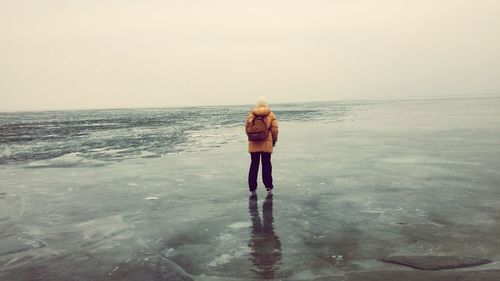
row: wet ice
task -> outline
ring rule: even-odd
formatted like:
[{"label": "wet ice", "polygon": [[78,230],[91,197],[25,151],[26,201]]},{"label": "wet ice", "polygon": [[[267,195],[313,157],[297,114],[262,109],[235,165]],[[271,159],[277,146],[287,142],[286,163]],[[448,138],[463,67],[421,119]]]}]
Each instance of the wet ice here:
[{"label": "wet ice", "polygon": [[[132,153],[119,161],[105,161],[104,165],[92,165],[101,160],[75,154],[64,157],[3,164],[0,171],[0,277],[7,280],[79,280],[242,280],[266,278],[300,280],[331,279],[368,280],[365,274],[410,280],[419,276],[425,281],[429,276],[419,270],[380,261],[388,257],[449,257],[489,259],[492,263],[462,269],[489,276],[497,269],[500,256],[498,186],[500,179],[500,100],[496,98],[477,99],[423,100],[313,105],[305,109],[322,112],[307,120],[288,118],[281,122],[280,141],[273,156],[273,168],[276,185],[271,209],[260,184],[257,201],[249,201],[247,197],[246,177],[248,161],[245,139],[240,126],[220,126],[220,135],[232,139],[223,144],[217,139],[207,151],[187,149],[183,153],[154,158]],[[441,279],[471,276],[467,271],[450,271],[435,274]],[[344,114],[327,116],[340,106]],[[124,151],[111,152],[120,156]]]}]

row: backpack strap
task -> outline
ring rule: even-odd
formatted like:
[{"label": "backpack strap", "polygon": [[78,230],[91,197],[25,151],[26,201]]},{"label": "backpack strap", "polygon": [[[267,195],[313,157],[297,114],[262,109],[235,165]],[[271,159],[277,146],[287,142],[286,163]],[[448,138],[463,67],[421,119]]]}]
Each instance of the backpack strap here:
[{"label": "backpack strap", "polygon": [[[272,119],[270,119],[270,122],[268,130],[271,131],[272,125]],[[268,112],[270,113],[267,115],[266,114],[266,118],[270,116],[272,112]]]}]

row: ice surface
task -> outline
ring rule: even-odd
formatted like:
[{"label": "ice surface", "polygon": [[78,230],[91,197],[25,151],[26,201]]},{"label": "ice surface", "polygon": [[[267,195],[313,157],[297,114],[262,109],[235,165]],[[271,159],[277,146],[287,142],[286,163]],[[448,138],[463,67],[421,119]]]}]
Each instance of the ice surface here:
[{"label": "ice surface", "polygon": [[[341,104],[342,115],[337,119],[322,114],[306,122],[298,118],[280,122],[280,139],[273,155],[274,197],[270,202],[260,184],[256,201],[248,200],[246,178],[249,161],[245,139],[232,137],[218,147],[155,158],[138,156],[104,165],[66,165],[81,160],[78,154],[42,160],[51,163],[34,168],[23,162],[0,166],[0,280],[257,280],[265,278],[277,280],[414,280],[490,280],[499,274],[500,233],[500,98],[479,99],[420,100]],[[493,260],[490,264],[456,270],[428,272],[378,261],[387,256],[451,256]],[[221,128],[221,136],[237,136],[243,133],[242,128],[229,126]],[[297,114],[307,114],[307,108]]]}]

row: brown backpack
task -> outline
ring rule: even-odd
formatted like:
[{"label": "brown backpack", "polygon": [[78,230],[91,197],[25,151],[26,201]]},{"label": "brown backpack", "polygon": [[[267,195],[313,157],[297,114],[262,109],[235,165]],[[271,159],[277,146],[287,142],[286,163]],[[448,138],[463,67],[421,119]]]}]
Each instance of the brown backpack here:
[{"label": "brown backpack", "polygon": [[247,123],[246,128],[246,132],[249,141],[259,141],[266,140],[268,137],[269,133],[269,129],[266,124],[265,120],[266,116],[255,116],[252,121]]}]

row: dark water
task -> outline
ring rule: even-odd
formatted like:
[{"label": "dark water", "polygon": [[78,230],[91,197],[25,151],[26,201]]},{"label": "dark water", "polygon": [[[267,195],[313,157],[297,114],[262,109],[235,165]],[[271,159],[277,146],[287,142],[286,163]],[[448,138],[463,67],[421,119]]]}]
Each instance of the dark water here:
[{"label": "dark water", "polygon": [[[242,126],[250,106],[227,106],[223,107],[205,107],[146,109],[129,109],[62,111],[0,113],[0,164],[34,160],[46,160],[59,157],[76,162],[87,160],[97,160],[101,164],[136,157],[159,157],[166,154],[209,149],[234,140],[235,136],[227,134],[224,129]],[[284,104],[276,105],[273,109],[280,121],[298,120],[302,121],[338,118],[344,115],[352,105],[328,102],[310,103],[304,105]]]}]

